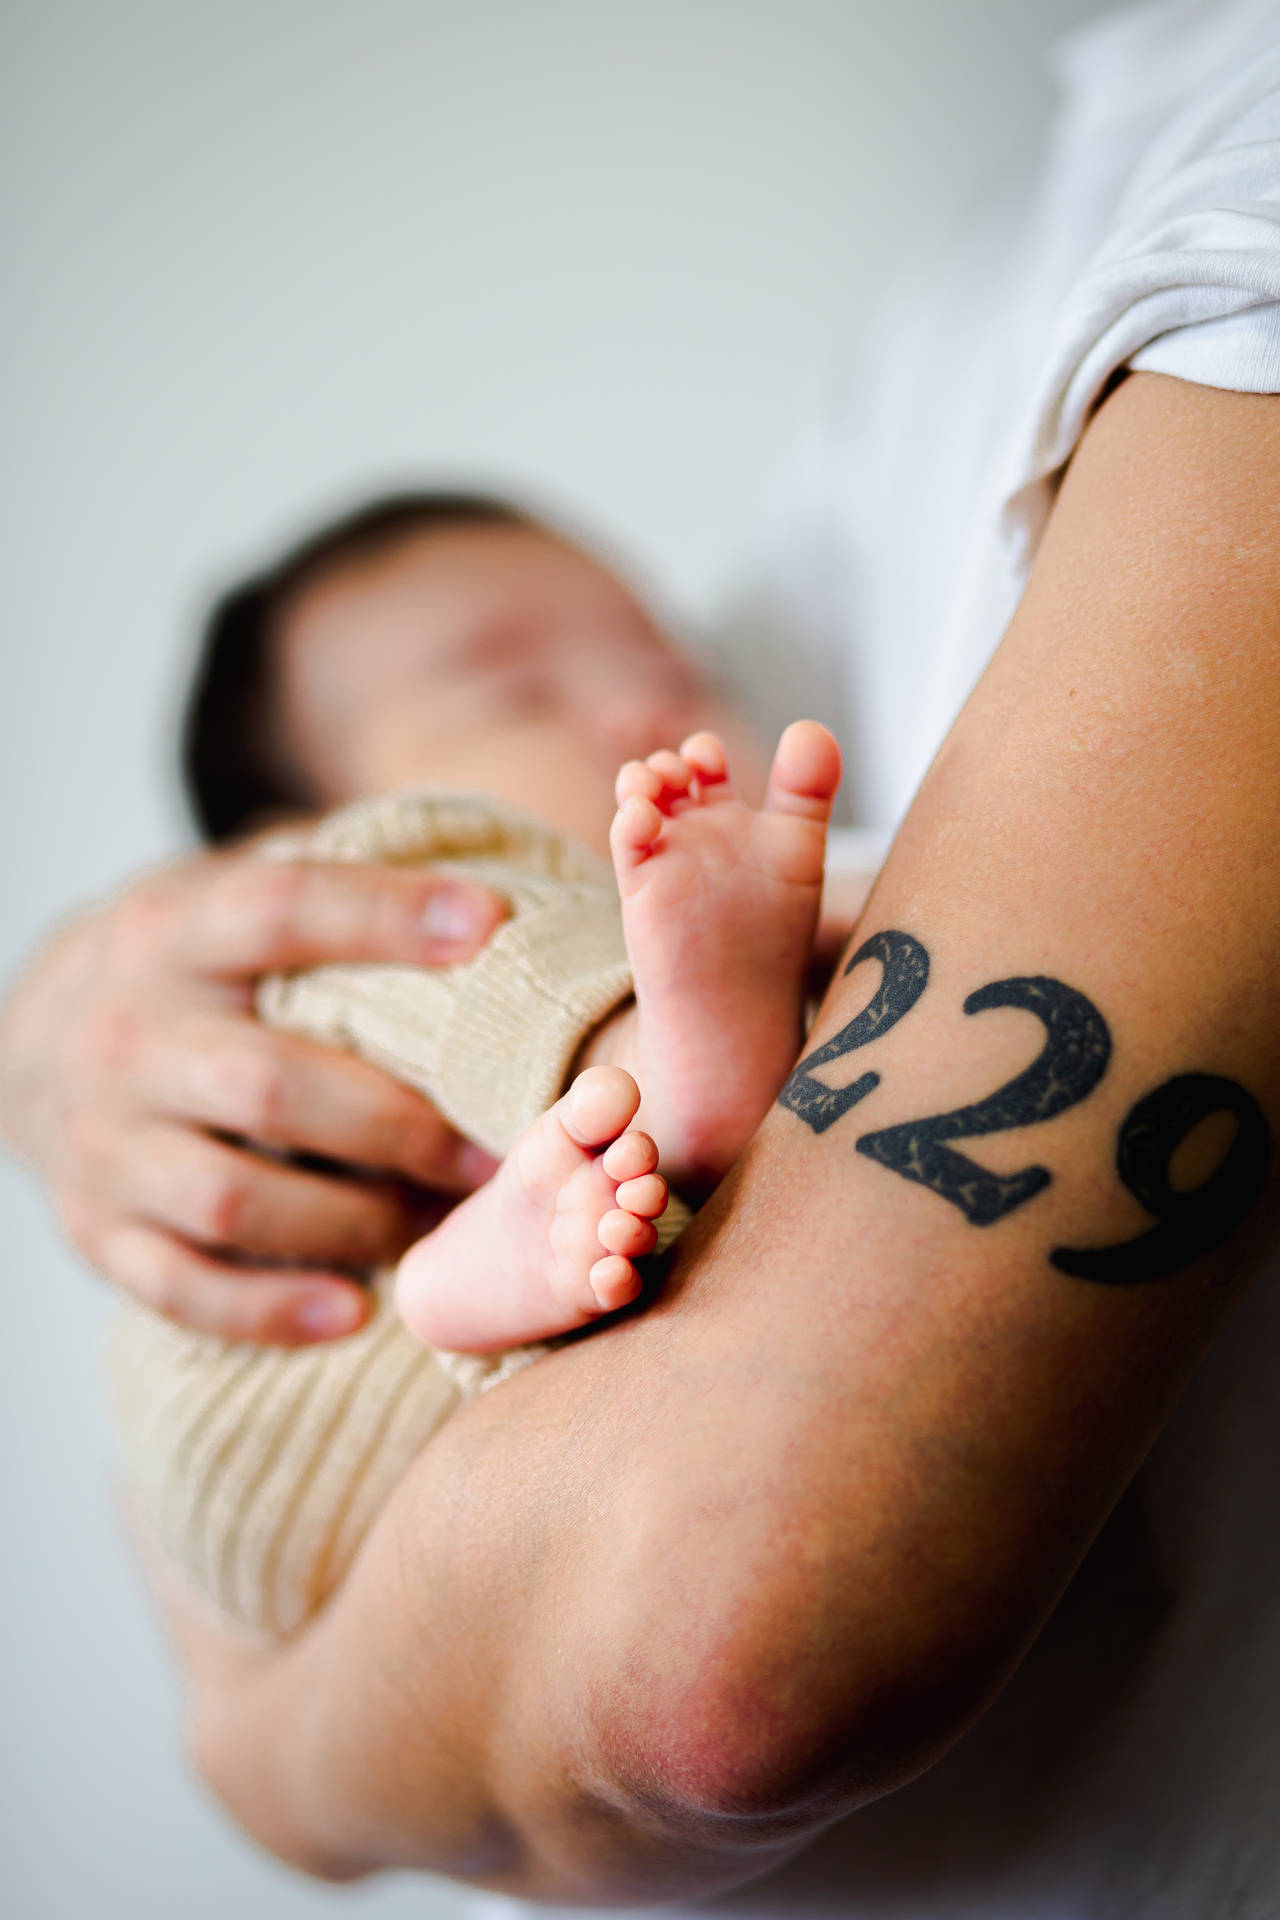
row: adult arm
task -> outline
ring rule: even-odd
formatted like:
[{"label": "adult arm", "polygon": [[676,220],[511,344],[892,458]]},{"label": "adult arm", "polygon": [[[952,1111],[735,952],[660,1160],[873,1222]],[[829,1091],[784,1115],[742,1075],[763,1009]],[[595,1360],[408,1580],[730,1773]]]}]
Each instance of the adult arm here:
[{"label": "adult arm", "polygon": [[[188,1648],[192,1745],[209,1780],[245,1825],[284,1857],[329,1875],[414,1865],[535,1897],[624,1902],[690,1896],[754,1876],[816,1831],[928,1767],[982,1711],[1019,1661],[1276,1231],[1270,1138],[1280,1120],[1280,1027],[1273,1004],[1280,903],[1280,403],[1134,375],[1105,402],[1071,465],[1017,618],[929,774],[855,936],[882,940],[831,988],[810,1044],[834,1046],[804,1073],[679,1248],[668,1289],[649,1310],[558,1353],[455,1418],[422,1452],[329,1610],[278,1656],[227,1659],[225,1647]],[[873,1077],[843,1113],[820,1089]],[[850,1025],[874,998],[883,1002],[875,1038]]]},{"label": "adult arm", "polygon": [[[0,1027],[0,1116],[6,1141],[46,1185],[70,1238],[94,1268],[158,1311],[188,1326],[234,1339],[297,1343],[351,1331],[367,1315],[367,1297],[344,1273],[393,1255],[413,1236],[406,1184],[456,1194],[479,1182],[491,1164],[465,1145],[419,1095],[353,1057],[263,1027],[253,1016],[252,983],[262,972],[342,959],[441,965],[471,957],[504,914],[496,896],[431,875],[315,863],[269,863],[243,853],[200,856],[144,878],[61,928],[34,958],[11,994]],[[320,1157],[308,1167],[284,1165],[283,1151]]]}]

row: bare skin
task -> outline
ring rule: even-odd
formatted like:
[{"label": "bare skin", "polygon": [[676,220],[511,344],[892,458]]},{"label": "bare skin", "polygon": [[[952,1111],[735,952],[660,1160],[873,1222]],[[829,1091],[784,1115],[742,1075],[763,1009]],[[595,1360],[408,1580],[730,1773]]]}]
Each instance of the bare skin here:
[{"label": "bare skin", "polygon": [[[350,1276],[370,1262],[392,1259],[422,1227],[424,1210],[444,1206],[488,1177],[494,1163],[455,1133],[418,1094],[351,1056],[263,1028],[252,1012],[253,982],[266,970],[336,959],[446,965],[476,952],[504,915],[503,902],[481,889],[445,887],[431,874],[313,865],[271,865],[243,856],[205,855],[151,876],[60,929],[14,989],[0,1031],[3,1123],[7,1141],[47,1185],[67,1236],[96,1271],[153,1309],[195,1329],[236,1340],[300,1345],[348,1334],[368,1316],[369,1296]],[[346,1163],[343,1176],[283,1165],[280,1148]],[[444,928],[426,917],[446,911]]]},{"label": "bare skin", "polygon": [[627,1128],[641,1102],[632,1076],[617,1067],[599,1066],[586,1069],[557,1103],[528,1127],[490,1182],[407,1253],[398,1270],[395,1301],[408,1328],[429,1345],[463,1351],[494,1351],[570,1331],[633,1301],[641,1285],[633,1260],[652,1251],[657,1236],[652,1222],[665,1210],[668,1187],[657,1171],[658,1151],[648,1134]]},{"label": "bare skin", "polygon": [[[392,1866],[425,1868],[535,1899],[623,1904],[687,1898],[750,1880],[837,1819],[931,1765],[1003,1686],[1164,1421],[1209,1341],[1278,1238],[1273,1139],[1280,1121],[1274,957],[1280,938],[1279,712],[1273,695],[1280,581],[1280,403],[1134,374],[1101,407],[1071,463],[1017,617],[919,793],[811,1039],[807,1075],[831,1092],[876,1079],[825,1129],[805,1118],[802,1084],[773,1112],[681,1245],[664,1298],[475,1401],[417,1459],[330,1608],[305,1636],[276,1654],[247,1654],[180,1619],[192,1689],[191,1741],[208,1778],[247,1828],[288,1860],[336,1878]],[[1126,1177],[1119,1147],[1137,1119],[1163,1179],[1184,1123],[1168,1124],[1171,1086],[1188,1116],[1196,1088],[1234,1115],[1234,1130],[1168,1180]],[[1047,1046],[1059,1065],[1031,1109],[1009,1092],[1002,1126],[986,1138],[918,1130],[1014,1087]],[[864,1016],[897,965],[901,990],[869,1040]],[[977,1225],[970,1209],[1013,1181],[1014,1207]],[[903,973],[888,934],[912,938],[930,962]],[[957,1189],[953,1153],[974,1163]]]},{"label": "bare skin", "polygon": [[642,1087],[642,1120],[659,1142],[664,1170],[679,1185],[706,1191],[719,1182],[763,1119],[790,1069],[803,1034],[806,976],[821,904],[827,826],[841,771],[839,747],[825,726],[806,720],[786,728],[774,758],[762,807],[745,805],[734,789],[726,746],[714,733],[703,731],[686,740],[678,752],[627,764],[619,774],[611,841],[637,998],[616,1058],[632,1067]]},{"label": "bare skin", "polygon": [[322,809],[360,795],[426,780],[513,801],[606,854],[616,768],[704,725],[723,733],[735,758],[744,792],[755,799],[764,787],[765,757],[750,727],[665,634],[623,580],[594,558],[542,529],[479,525],[423,534],[390,551],[348,563],[299,595],[284,622],[278,660],[280,709],[288,716],[287,749],[292,765]]},{"label": "bare skin", "polygon": [[[723,1177],[777,1095],[801,1037],[808,963],[821,902],[827,821],[840,776],[839,747],[824,726],[802,721],[786,729],[775,755],[762,808],[749,808],[733,791],[724,742],[706,731],[621,769],[611,840],[636,995],[635,1018],[618,1036],[641,1082],[616,1065],[588,1067],[557,1106],[530,1125],[495,1177],[406,1255],[398,1272],[396,1302],[409,1330],[433,1346],[485,1351],[569,1332],[636,1299],[642,1285],[634,1260],[652,1250],[667,1193],[658,1162],[674,1180],[710,1187]],[[623,1132],[642,1102],[652,1132]]]},{"label": "bare skin", "polygon": [[[233,1340],[302,1345],[349,1334],[367,1317],[370,1296],[348,1276],[397,1255],[493,1173],[493,1159],[452,1132],[423,1097],[349,1055],[264,1028],[252,1014],[253,981],[272,968],[346,959],[434,966],[470,956],[504,912],[496,897],[391,870],[261,865],[244,851],[201,855],[142,878],[60,928],[26,966],[0,1018],[0,1129],[46,1187],[67,1236],[97,1273],[177,1322]],[[763,792],[765,758],[747,723],[698,674],[622,581],[591,555],[540,529],[480,525],[420,534],[314,581],[286,607],[274,661],[286,769],[319,809],[383,788],[425,781],[507,796],[606,852],[617,763],[697,724],[720,729],[748,800]],[[843,873],[826,888],[810,989],[829,972],[869,882]],[[593,1037],[579,1064],[635,1063],[629,1016]],[[449,924],[421,922],[429,895]],[[305,1174],[287,1165],[288,1155],[310,1156]]]},{"label": "bare skin", "polygon": [[[0,1121],[7,1144],[42,1180],[67,1235],[96,1273],[176,1322],[231,1339],[299,1345],[347,1335],[367,1317],[370,1296],[350,1276],[397,1255],[493,1171],[494,1161],[456,1135],[422,1096],[348,1054],[265,1029],[253,1015],[253,981],[274,968],[347,960],[433,966],[467,958],[483,944],[506,910],[494,895],[398,870],[264,864],[245,851],[201,855],[140,879],[56,931],[14,986],[0,1022]],[[314,582],[287,608],[275,661],[287,731],[280,750],[318,810],[382,787],[422,780],[511,794],[605,851],[617,762],[702,723],[725,729],[750,789],[763,780],[762,757],[747,727],[719,700],[616,574],[577,547],[538,529],[476,526],[429,532]],[[290,1153],[312,1158],[306,1172],[285,1163]]]}]

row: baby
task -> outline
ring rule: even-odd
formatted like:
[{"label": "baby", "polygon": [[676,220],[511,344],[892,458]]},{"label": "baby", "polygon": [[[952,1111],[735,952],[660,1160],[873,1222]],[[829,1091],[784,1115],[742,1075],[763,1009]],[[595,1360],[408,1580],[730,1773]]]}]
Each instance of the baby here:
[{"label": "baby", "polygon": [[[803,982],[819,918],[827,821],[840,773],[839,748],[823,727],[801,722],[784,734],[760,810],[739,801],[728,776],[727,737],[745,790],[760,793],[764,765],[751,732],[614,571],[559,532],[500,501],[429,493],[375,502],[316,534],[262,576],[233,591],[213,615],[187,721],[187,766],[199,819],[213,838],[231,838],[276,817],[419,783],[515,803],[590,846],[609,838],[637,1001],[629,1024],[609,1030],[621,1053],[609,1067],[589,1070],[520,1138],[495,1177],[404,1258],[397,1295],[406,1325],[432,1348],[490,1353],[567,1331],[633,1300],[641,1285],[633,1261],[652,1249],[670,1180],[697,1196],[725,1173],[778,1092],[802,1039]],[[681,752],[652,749],[685,731]]]},{"label": "baby", "polygon": [[[430,784],[519,806],[588,845],[609,845],[617,875],[636,1002],[631,1021],[610,1027],[614,1065],[589,1070],[517,1141],[498,1173],[403,1260],[398,1299],[407,1327],[433,1348],[491,1353],[571,1330],[634,1299],[640,1285],[633,1261],[652,1249],[669,1179],[697,1197],[720,1179],[769,1107],[798,1051],[804,980],[818,923],[827,821],[842,767],[833,736],[807,721],[783,734],[762,808],[742,804],[728,780],[726,738],[746,792],[760,794],[765,770],[752,731],[609,567],[533,516],[483,497],[429,493],[377,501],[325,529],[229,596],[213,615],[186,725],[186,761],[201,825],[218,839],[367,794]],[[436,1101],[446,1091],[428,1075],[418,1081]],[[680,753],[652,748],[687,732]]]},{"label": "baby", "polygon": [[[801,1046],[803,993],[840,755],[826,730],[805,721],[785,732],[770,777],[750,721],[663,630],[615,572],[562,534],[492,500],[425,494],[369,503],[228,593],[211,617],[185,724],[185,764],[195,812],[208,839],[232,842],[288,820],[296,857],[439,864],[506,895],[511,915],[478,955],[458,967],[317,966],[263,981],[256,1005],[265,1024],[308,1048],[341,1046],[419,1089],[445,1120],[495,1158],[493,1177],[405,1257],[399,1288],[403,1321],[375,1290],[367,1323],[352,1336],[293,1349],[251,1348],[209,1339],[136,1308],[118,1317],[110,1373],[120,1454],[132,1495],[173,1564],[221,1622],[272,1641],[295,1631],[341,1583],[372,1523],[422,1446],[461,1405],[530,1361],[542,1337],[582,1327],[631,1300],[671,1183],[696,1198],[726,1171],[769,1108]],[[833,961],[862,899],[862,881],[829,902],[824,951]],[[624,926],[601,857],[612,851]]]},{"label": "baby", "polygon": [[705,1192],[726,1173],[780,1090],[801,1043],[806,974],[821,905],[827,826],[841,771],[839,747],[825,727],[801,720],[782,733],[759,810],[737,798],[721,738],[706,730],[620,769],[610,840],[636,1005],[610,1033],[615,1062],[582,1070],[559,1101],[527,1128],[492,1178],[404,1256],[397,1275],[396,1302],[408,1329],[432,1347],[485,1353],[567,1332],[634,1301],[642,1285],[634,1261],[653,1250],[670,1180],[688,1192]]}]

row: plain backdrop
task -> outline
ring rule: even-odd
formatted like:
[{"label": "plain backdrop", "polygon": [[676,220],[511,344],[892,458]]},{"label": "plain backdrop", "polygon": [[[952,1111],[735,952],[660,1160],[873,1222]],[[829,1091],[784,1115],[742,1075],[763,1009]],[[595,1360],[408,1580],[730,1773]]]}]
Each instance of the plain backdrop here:
[{"label": "plain backdrop", "polygon": [[[710,617],[749,573],[762,503],[792,439],[835,390],[875,377],[862,352],[868,317],[887,278],[947,247],[1006,174],[1030,164],[1052,100],[1045,48],[1098,0],[645,0],[369,0],[357,7],[326,0],[9,0],[0,67],[6,281],[0,366],[4,408],[1,968],[7,975],[55,918],[183,841],[168,739],[194,622],[211,587],[321,512],[372,486],[437,475],[528,489],[606,532],[686,621]],[[285,1920],[317,1914],[452,1916],[460,1901],[445,1885],[403,1881],[338,1891],[310,1886],[252,1853],[183,1775],[172,1676],[110,1521],[108,1442],[97,1369],[106,1298],[62,1248],[31,1185],[0,1167],[6,1307],[0,1374],[3,1439],[0,1908],[10,1920]]]}]

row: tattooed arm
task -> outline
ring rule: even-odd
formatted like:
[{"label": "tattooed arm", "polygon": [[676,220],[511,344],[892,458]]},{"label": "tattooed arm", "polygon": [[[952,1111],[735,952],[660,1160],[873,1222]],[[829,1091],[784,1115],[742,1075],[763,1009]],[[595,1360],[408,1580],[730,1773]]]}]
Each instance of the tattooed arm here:
[{"label": "tattooed arm", "polygon": [[1106,402],[1073,462],[1016,621],[922,788],[784,1098],[684,1243],[666,1295],[648,1311],[555,1356],[469,1408],[420,1457],[330,1611],[286,1654],[232,1671],[193,1660],[195,1746],[214,1785],[266,1844],[324,1872],[419,1865],[533,1896],[640,1901],[694,1894],[752,1877],[826,1823],[926,1768],[984,1708],[1021,1657],[1275,1232],[1270,1137],[1280,1120],[1280,780],[1280,403],[1134,375]]}]

